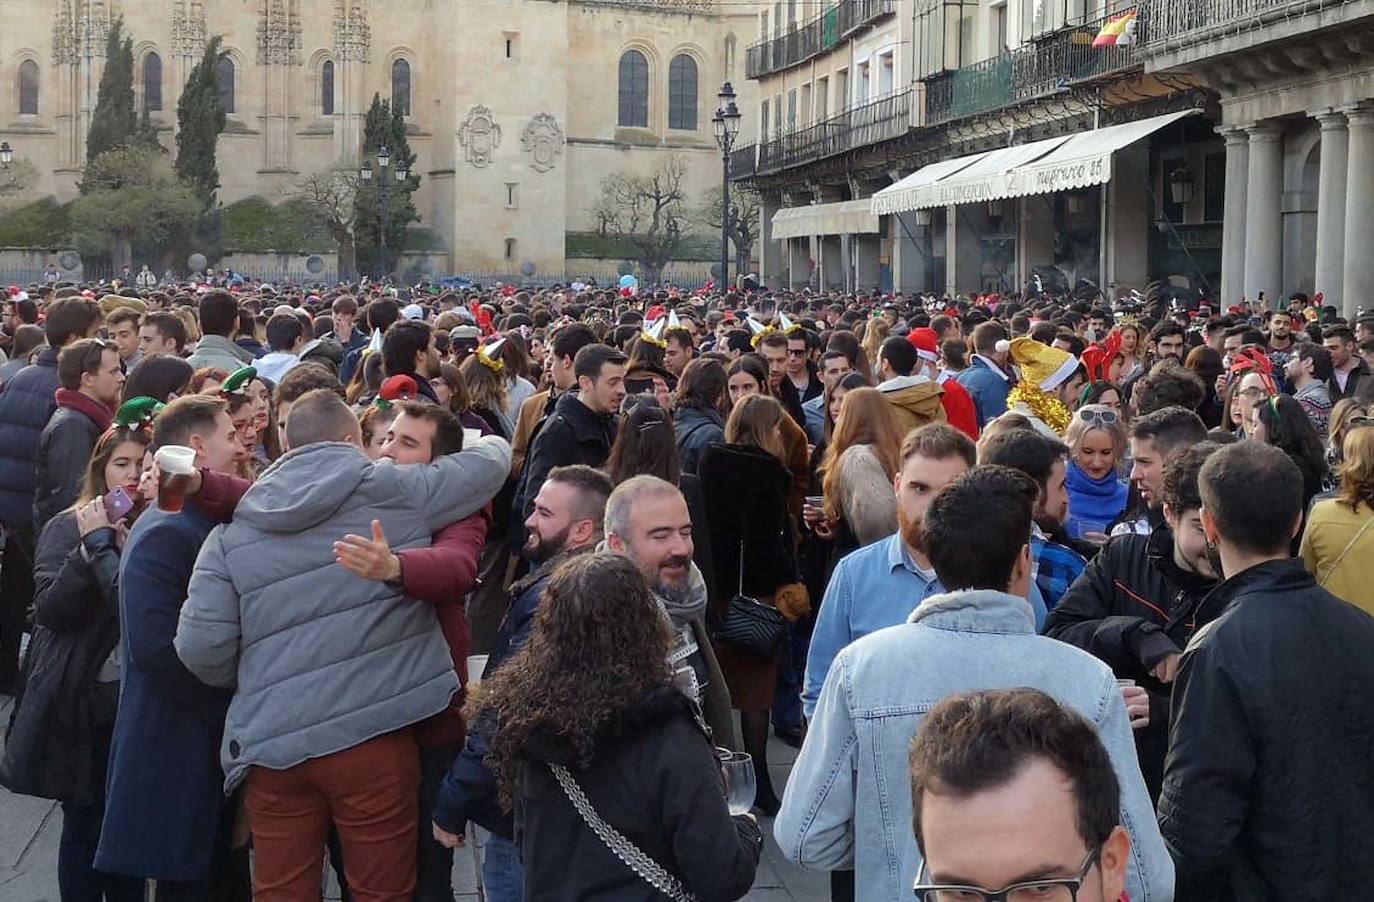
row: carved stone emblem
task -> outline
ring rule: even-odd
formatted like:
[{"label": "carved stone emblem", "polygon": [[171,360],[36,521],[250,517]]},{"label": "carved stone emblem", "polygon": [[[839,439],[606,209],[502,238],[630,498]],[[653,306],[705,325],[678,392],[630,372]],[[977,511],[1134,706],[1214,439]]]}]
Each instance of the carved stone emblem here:
[{"label": "carved stone emblem", "polygon": [[552,115],[542,113],[535,116],[524,129],[521,138],[522,149],[531,155],[531,166],[536,172],[545,173],[553,168],[564,143],[564,134]]},{"label": "carved stone emblem", "polygon": [[465,148],[465,158],[476,167],[481,168],[491,163],[496,149],[499,145],[502,133],[500,125],[495,121],[491,111],[482,104],[474,105],[460,127],[458,134],[460,144]]}]

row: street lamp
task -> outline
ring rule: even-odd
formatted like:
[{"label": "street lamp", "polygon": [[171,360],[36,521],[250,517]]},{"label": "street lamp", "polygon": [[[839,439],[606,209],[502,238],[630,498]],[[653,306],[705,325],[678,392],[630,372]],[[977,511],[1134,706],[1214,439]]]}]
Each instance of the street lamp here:
[{"label": "street lamp", "polygon": [[722,294],[729,283],[729,273],[728,258],[731,215],[729,175],[730,155],[740,127],[741,115],[735,103],[736,95],[731,84],[727,81],[722,86],[718,96],[719,105],[712,119],[716,141],[722,152],[723,168],[721,217],[722,221],[720,271]]},{"label": "street lamp", "polygon": [[[390,150],[384,145],[379,147],[376,154],[377,182],[380,194],[380,209],[381,219],[378,240],[378,262],[376,275],[378,279],[384,279],[389,269],[387,256],[387,236],[389,229],[389,206],[390,180],[386,176],[386,172],[391,169],[398,184],[404,183],[409,177],[403,158],[398,158],[398,165],[392,170]],[[364,160],[359,175],[364,184],[372,183],[374,175],[372,162]]]},{"label": "street lamp", "polygon": [[0,168],[9,168],[13,154],[12,149],[8,142],[0,142]]}]

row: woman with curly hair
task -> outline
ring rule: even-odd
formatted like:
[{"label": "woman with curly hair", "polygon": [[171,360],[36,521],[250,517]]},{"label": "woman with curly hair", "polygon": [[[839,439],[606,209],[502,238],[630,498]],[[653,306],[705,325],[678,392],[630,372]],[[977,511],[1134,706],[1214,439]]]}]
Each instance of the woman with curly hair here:
[{"label": "woman with curly hair", "polygon": [[524,896],[531,899],[655,899],[662,895],[623,860],[588,822],[593,812],[701,901],[743,898],[754,880],[762,842],[758,826],[750,815],[731,816],[725,800],[719,762],[692,702],[673,686],[668,658],[670,643],[668,622],[635,565],[623,555],[593,552],[561,564],[550,579],[528,642],[472,693],[464,711],[470,724],[491,726],[487,761],[498,779],[502,806],[514,810],[524,869]]}]

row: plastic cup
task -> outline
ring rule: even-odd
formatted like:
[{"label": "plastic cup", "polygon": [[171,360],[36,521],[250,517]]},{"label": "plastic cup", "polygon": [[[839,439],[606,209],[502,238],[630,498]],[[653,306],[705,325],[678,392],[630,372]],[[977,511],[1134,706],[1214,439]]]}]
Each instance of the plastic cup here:
[{"label": "plastic cup", "polygon": [[183,508],[185,492],[195,471],[195,460],[196,452],[191,448],[183,446],[169,445],[159,449],[155,455],[155,459],[160,475],[158,489],[158,508],[169,513],[179,513]]},{"label": "plastic cup", "polygon": [[482,676],[487,664],[489,655],[472,655],[467,658],[468,682],[468,686],[471,687],[481,684]]},{"label": "plastic cup", "polygon": [[475,428],[463,427],[463,446],[465,449],[471,446],[471,444],[479,440],[482,434],[480,430]]}]

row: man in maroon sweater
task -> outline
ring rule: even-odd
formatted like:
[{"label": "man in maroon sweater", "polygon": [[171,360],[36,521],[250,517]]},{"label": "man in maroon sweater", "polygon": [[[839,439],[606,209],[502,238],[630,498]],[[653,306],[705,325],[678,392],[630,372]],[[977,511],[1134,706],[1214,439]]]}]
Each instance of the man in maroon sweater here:
[{"label": "man in maroon sweater", "polygon": [[[460,685],[448,709],[414,726],[415,736],[420,749],[421,776],[418,833],[416,900],[451,900],[452,851],[436,842],[429,827],[440,783],[463,744],[465,733],[460,713],[465,695],[469,633],[463,600],[476,581],[478,562],[489,524],[489,509],[448,525],[434,534],[431,547],[392,552],[379,521],[373,520],[371,537],[347,535],[334,545],[337,563],[364,578],[394,583],[406,597],[433,604],[444,636],[448,643]],[[389,429],[381,454],[387,465],[424,464],[462,449],[463,427],[454,415],[442,407],[420,402],[404,402]],[[212,517],[228,522],[249,481],[205,471],[193,502]]]}]

